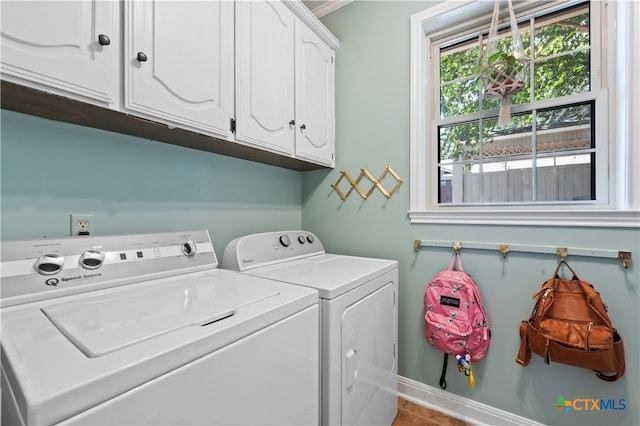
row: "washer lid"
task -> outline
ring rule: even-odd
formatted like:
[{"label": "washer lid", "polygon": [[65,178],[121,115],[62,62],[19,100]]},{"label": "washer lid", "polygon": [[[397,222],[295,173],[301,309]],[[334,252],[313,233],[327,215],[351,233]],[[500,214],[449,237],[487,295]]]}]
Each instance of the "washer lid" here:
[{"label": "washer lid", "polygon": [[280,264],[249,270],[243,273],[293,284],[301,285],[317,289],[321,298],[332,299],[358,287],[387,272],[397,268],[397,261],[393,260],[330,254],[322,254],[322,255],[286,262]]},{"label": "washer lid", "polygon": [[237,272],[215,269],[207,271],[154,280],[0,309],[2,325],[2,368],[7,384],[7,395],[12,395],[18,403],[19,414],[26,424],[54,424],[139,386],[280,321],[317,303],[318,297],[316,290],[248,276]]},{"label": "washer lid", "polygon": [[183,327],[208,325],[235,315],[238,308],[278,294],[274,288],[267,286],[252,288],[240,286],[224,281],[213,283],[212,277],[204,275],[195,279],[177,279],[167,285],[150,287],[140,291],[130,293],[104,294],[89,298],[81,302],[69,302],[45,307],[41,310],[69,340],[88,357],[98,357],[157,336],[170,333]]}]

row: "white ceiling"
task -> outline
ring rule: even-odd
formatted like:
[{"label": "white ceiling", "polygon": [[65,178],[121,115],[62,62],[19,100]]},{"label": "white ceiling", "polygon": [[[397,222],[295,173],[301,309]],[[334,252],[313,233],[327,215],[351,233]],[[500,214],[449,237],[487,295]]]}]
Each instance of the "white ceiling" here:
[{"label": "white ceiling", "polygon": [[354,0],[303,0],[303,2],[317,17],[321,17],[347,4]]}]

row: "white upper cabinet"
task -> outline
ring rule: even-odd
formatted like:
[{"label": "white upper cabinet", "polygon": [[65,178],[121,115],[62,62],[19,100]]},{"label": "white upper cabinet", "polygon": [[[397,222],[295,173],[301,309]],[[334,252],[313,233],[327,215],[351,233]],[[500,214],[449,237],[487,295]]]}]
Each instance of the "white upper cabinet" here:
[{"label": "white upper cabinet", "polygon": [[334,50],[294,13],[296,2],[242,1],[236,3],[236,140],[315,163],[330,166],[334,165]]},{"label": "white upper cabinet", "polygon": [[294,155],[295,120],[294,101],[294,57],[295,15],[280,2],[262,0],[258,1],[236,1],[236,140],[286,155]]},{"label": "white upper cabinet", "polygon": [[204,150],[301,170],[334,167],[334,54],[340,43],[299,0],[251,0],[0,0],[1,48],[0,65],[4,108],[45,117],[153,139]]},{"label": "white upper cabinet", "polygon": [[334,51],[312,31],[306,25],[297,25],[295,62],[296,66],[295,102],[296,110],[296,146],[295,153],[297,158],[301,158],[312,162],[330,166],[334,166],[334,128],[335,124],[334,103],[335,92],[334,85]]},{"label": "white upper cabinet", "polygon": [[12,1],[2,0],[1,5],[1,63],[2,79],[20,84],[28,84],[37,88],[65,95],[76,95],[84,101],[95,101],[106,106],[115,102],[117,95],[120,35],[118,2],[116,0],[55,2],[51,1]]},{"label": "white upper cabinet", "polygon": [[225,0],[213,1],[198,1],[134,0],[125,2],[125,47],[124,51],[125,83],[125,108],[152,119],[160,119],[176,126],[196,131],[227,137],[231,134],[230,121],[234,115],[234,2]]}]

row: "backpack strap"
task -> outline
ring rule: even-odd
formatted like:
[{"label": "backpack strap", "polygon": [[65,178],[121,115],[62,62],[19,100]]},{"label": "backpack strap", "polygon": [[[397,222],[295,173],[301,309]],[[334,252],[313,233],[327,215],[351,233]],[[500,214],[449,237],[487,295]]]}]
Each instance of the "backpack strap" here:
[{"label": "backpack strap", "polygon": [[519,330],[521,339],[521,343],[518,354],[515,362],[524,367],[525,367],[529,364],[531,356],[531,349],[528,340],[528,321],[522,321]]},{"label": "backpack strap", "polygon": [[455,251],[448,268],[448,270],[454,270],[454,265],[457,258],[457,270],[461,272],[464,272],[461,262],[461,257],[459,253],[459,251]]},{"label": "backpack strap", "polygon": [[558,278],[560,278],[558,274],[560,269],[563,264],[566,265],[573,275],[573,279],[575,280],[579,280],[579,278],[575,272],[563,258],[559,263],[554,272],[553,277]]},{"label": "backpack strap", "polygon": [[614,375],[606,374],[596,370],[593,370],[598,378],[602,380],[611,382],[615,381],[624,375],[625,369],[625,364],[624,347],[623,343],[622,338],[619,334],[615,328],[613,330],[613,337],[614,343],[613,348],[616,360],[616,371]]},{"label": "backpack strap", "polygon": [[444,354],[443,365],[440,379],[439,384],[443,390],[446,389],[446,381],[445,379],[448,362],[448,354],[445,352]]}]

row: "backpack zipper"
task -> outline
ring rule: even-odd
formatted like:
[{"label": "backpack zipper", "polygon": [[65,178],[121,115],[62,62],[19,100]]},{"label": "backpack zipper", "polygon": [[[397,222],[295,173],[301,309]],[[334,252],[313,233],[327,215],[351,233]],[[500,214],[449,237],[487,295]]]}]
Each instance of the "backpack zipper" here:
[{"label": "backpack zipper", "polygon": [[553,289],[551,288],[547,288],[545,289],[541,289],[534,293],[532,297],[534,299],[538,298],[543,291],[544,293],[542,296],[543,299],[547,297],[549,293],[553,291]]}]

